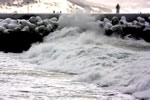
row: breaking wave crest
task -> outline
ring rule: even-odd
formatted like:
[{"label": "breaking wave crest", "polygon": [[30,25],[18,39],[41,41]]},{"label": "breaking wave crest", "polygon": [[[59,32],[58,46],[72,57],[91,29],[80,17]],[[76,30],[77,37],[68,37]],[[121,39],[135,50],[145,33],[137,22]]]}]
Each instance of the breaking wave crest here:
[{"label": "breaking wave crest", "polygon": [[[150,45],[143,41],[137,41],[129,39],[121,40],[123,39],[118,39],[114,37],[107,37],[103,35],[103,29],[99,27],[100,21],[95,20],[95,17],[87,14],[77,13],[79,14],[67,15],[61,15],[58,21],[59,25],[59,29],[56,31],[50,34],[45,38],[44,42],[39,44],[35,44],[31,47],[29,51],[24,53],[25,57],[32,63],[40,64],[40,69],[67,73],[78,74],[76,81],[92,82],[104,87],[109,87],[117,89],[120,87],[119,89],[127,93],[133,93],[150,89],[150,85],[148,84],[150,80],[148,73],[150,72],[150,68],[148,68],[150,64],[149,59],[150,61],[149,53],[149,49]],[[143,52],[137,52],[141,50]]]}]

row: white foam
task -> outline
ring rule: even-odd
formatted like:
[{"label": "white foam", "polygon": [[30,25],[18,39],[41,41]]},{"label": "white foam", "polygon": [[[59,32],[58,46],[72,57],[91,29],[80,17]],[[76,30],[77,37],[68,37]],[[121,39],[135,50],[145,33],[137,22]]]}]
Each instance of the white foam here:
[{"label": "white foam", "polygon": [[[44,43],[38,44],[33,45],[29,51],[25,53],[25,57],[32,63],[40,64],[40,69],[42,69],[61,72],[79,74],[75,81],[83,81],[95,83],[101,86],[107,86],[110,88],[120,89],[122,91],[128,93],[136,93],[145,90],[150,89],[150,85],[148,84],[150,81],[149,76],[150,70],[149,66],[150,64],[149,59],[150,61],[149,52],[150,44],[143,41],[137,41],[129,39],[124,40],[113,37],[107,37],[103,36],[103,30],[99,26],[100,22],[96,21],[94,17],[90,15],[86,14],[82,14],[78,14],[70,15],[62,15],[58,21],[59,25],[59,30],[56,31],[47,36]],[[127,24],[132,25],[132,22]]]}]

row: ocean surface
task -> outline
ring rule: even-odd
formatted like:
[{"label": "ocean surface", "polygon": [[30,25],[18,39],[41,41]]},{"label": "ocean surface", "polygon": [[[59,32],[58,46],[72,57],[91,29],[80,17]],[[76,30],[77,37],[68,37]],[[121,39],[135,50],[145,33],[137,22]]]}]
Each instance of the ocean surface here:
[{"label": "ocean surface", "polygon": [[77,75],[66,74],[64,73],[52,72],[44,70],[37,69],[36,67],[40,66],[39,65],[27,63],[22,60],[20,60],[18,55],[14,54],[8,54],[0,53],[0,100],[135,100],[135,98],[134,97],[129,95],[123,94],[115,90],[102,89],[97,86],[97,85],[85,83],[83,82],[77,82],[73,81],[76,76]]},{"label": "ocean surface", "polygon": [[29,99],[34,100],[137,100],[134,98],[150,98],[149,94],[150,94],[150,67],[150,44],[142,40],[136,40],[129,38],[121,39],[117,37],[108,37],[103,35],[103,30],[99,26],[100,21],[95,21],[94,17],[89,15],[83,14],[75,14],[73,15],[61,15],[58,21],[59,25],[59,29],[45,37],[43,43],[37,43],[33,44],[31,48],[27,51],[20,54],[6,53],[0,53],[0,92],[0,99],[5,100],[25,100]]}]

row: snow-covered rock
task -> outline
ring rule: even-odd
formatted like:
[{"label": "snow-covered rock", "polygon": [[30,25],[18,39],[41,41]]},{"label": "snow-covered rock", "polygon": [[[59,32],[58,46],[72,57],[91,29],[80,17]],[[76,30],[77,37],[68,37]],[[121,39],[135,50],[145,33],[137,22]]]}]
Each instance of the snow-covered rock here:
[{"label": "snow-covered rock", "polygon": [[20,31],[29,32],[30,31],[29,26],[24,26],[22,30]]},{"label": "snow-covered rock", "polygon": [[37,21],[36,17],[30,17],[29,22],[35,24],[37,23]]},{"label": "snow-covered rock", "polygon": [[104,19],[104,23],[111,23],[111,21],[109,19],[105,18]]},{"label": "snow-covered rock", "polygon": [[39,26],[35,28],[35,32],[40,33],[45,31],[46,29],[47,28],[43,25],[42,25],[40,26]]},{"label": "snow-covered rock", "polygon": [[53,23],[55,23],[59,20],[55,17],[54,17],[49,20]]},{"label": "snow-covered rock", "polygon": [[37,22],[43,21],[42,20],[42,18],[40,16],[36,16],[36,18]]},{"label": "snow-covered rock", "polygon": [[132,25],[135,25],[139,22],[136,20],[135,19],[132,23],[134,24]]},{"label": "snow-covered rock", "polygon": [[141,17],[137,17],[137,20],[141,23],[145,23],[145,19]]},{"label": "snow-covered rock", "polygon": [[49,32],[51,32],[53,29],[54,28],[52,24],[48,24],[46,27],[46,30]]},{"label": "snow-covered rock", "polygon": [[7,18],[2,21],[8,24],[10,23],[12,19],[11,18]]},{"label": "snow-covered rock", "polygon": [[126,21],[126,17],[125,16],[121,16],[121,20]]},{"label": "snow-covered rock", "polygon": [[19,20],[19,22],[23,27],[27,26],[31,29],[34,30],[36,26],[35,24],[28,22],[30,21],[24,20]]},{"label": "snow-covered rock", "polygon": [[129,22],[126,21],[126,17],[124,16],[122,16],[120,20],[120,23],[124,25],[125,25]]},{"label": "snow-covered rock", "polygon": [[111,29],[112,25],[111,23],[106,23],[104,27],[104,29]]},{"label": "snow-covered rock", "polygon": [[6,28],[10,29],[14,30],[14,29],[18,27],[18,28],[22,26],[21,25],[13,24],[15,23],[11,23],[7,25],[9,26]]},{"label": "snow-covered rock", "polygon": [[10,34],[8,33],[15,31],[11,29],[5,29],[4,32],[4,34]]},{"label": "snow-covered rock", "polygon": [[120,30],[121,31],[122,30],[122,26],[120,25],[115,25],[111,27],[111,30],[115,32],[116,31]]},{"label": "snow-covered rock", "polygon": [[49,19],[45,19],[44,18],[43,23],[46,27],[48,24],[52,24],[51,20]]},{"label": "snow-covered rock", "polygon": [[0,32],[4,32],[4,31],[6,28],[2,26],[0,26]]}]

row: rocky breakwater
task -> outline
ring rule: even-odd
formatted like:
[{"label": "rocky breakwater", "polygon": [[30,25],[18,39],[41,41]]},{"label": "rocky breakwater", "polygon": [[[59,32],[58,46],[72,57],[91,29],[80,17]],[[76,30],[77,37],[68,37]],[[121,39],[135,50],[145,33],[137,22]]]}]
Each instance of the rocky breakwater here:
[{"label": "rocky breakwater", "polygon": [[29,49],[32,43],[38,42],[42,42],[43,41],[43,37],[47,35],[55,30],[56,30],[57,26],[58,26],[57,22],[57,18],[55,17],[54,17],[50,19],[42,19],[41,17],[37,16],[35,17],[31,17],[28,19],[27,20],[23,19],[14,19],[8,18],[4,19],[0,19],[0,51],[9,52],[14,52],[16,53],[24,51]]},{"label": "rocky breakwater", "polygon": [[122,18],[114,17],[113,16],[112,20],[110,20],[106,18],[102,19],[104,20],[102,22],[101,20],[100,27],[104,28],[105,35],[110,36],[115,36],[120,37],[124,39],[125,37],[132,38],[136,39],[137,40],[143,39],[144,40],[147,42],[150,42],[150,17],[146,19],[149,19],[147,20],[141,17],[138,17],[134,20],[130,22],[127,21],[125,16],[120,17]]}]

